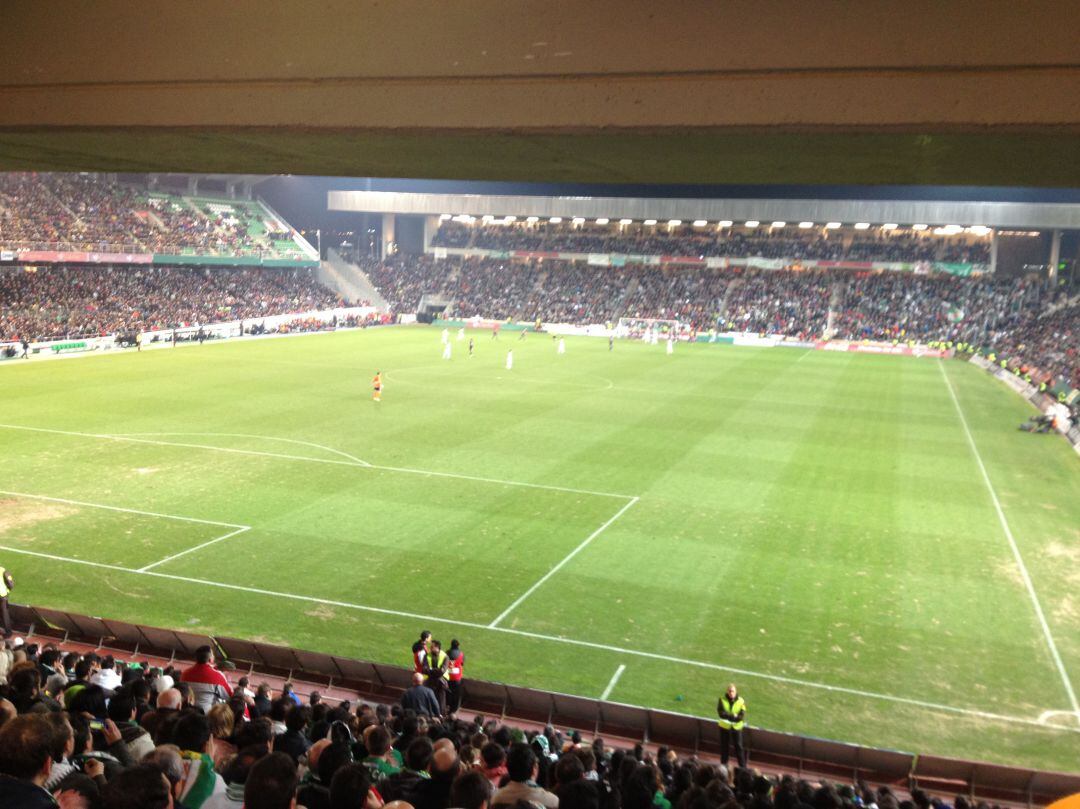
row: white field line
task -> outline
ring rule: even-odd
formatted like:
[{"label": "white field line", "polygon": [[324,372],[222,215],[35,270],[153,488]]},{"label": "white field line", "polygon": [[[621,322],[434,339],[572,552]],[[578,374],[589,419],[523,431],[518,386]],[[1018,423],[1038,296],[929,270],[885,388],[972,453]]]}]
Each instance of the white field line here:
[{"label": "white field line", "polygon": [[538,640],[615,653],[622,656],[631,656],[717,671],[794,686],[811,688],[916,707],[1008,723],[1029,725],[1063,732],[1080,733],[1080,728],[1041,724],[1036,720],[940,704],[926,701],[759,672],[697,660],[688,659],[580,640],[470,622],[282,592],[151,571],[145,571],[4,546],[0,546],[1,551],[127,573],[202,585],[278,598],[318,604],[473,629],[490,631]]},{"label": "white field line", "polygon": [[626,668],[626,664],[620,664],[600,697],[600,701],[606,701],[615,687]]},{"label": "white field line", "polygon": [[137,572],[144,573],[156,567],[184,556],[235,536],[250,530],[250,526],[244,526],[225,534],[195,546],[171,555],[140,568]]},{"label": "white field line", "polygon": [[629,500],[638,498],[631,495],[536,483],[491,478],[413,468],[389,466],[344,460],[301,456],[279,453],[223,447],[213,445],[166,441],[112,434],[93,433],[7,424],[0,424],[0,428],[133,443],[224,452],[242,455],[267,457],[353,467],[425,476],[467,480],[484,483],[607,497]]},{"label": "white field line", "polygon": [[1050,724],[1049,720],[1057,716],[1064,716],[1069,717],[1074,716],[1080,720],[1080,714],[1076,714],[1072,711],[1052,710],[1048,710],[1041,713],[1037,720],[1038,724],[1043,725],[1048,725]]},{"label": "white field line", "polygon": [[238,437],[290,443],[320,449],[339,456],[363,466],[371,466],[371,464],[357,457],[343,451],[317,443],[281,437],[253,434],[202,432],[146,432],[144,433],[110,433],[111,436],[124,438],[131,437],[171,436]]},{"label": "white field line", "polygon": [[575,556],[587,546],[638,501],[639,497],[634,497],[625,504],[611,517],[561,560],[512,603],[489,624],[487,628],[497,628],[499,623]]},{"label": "white field line", "polygon": [[0,490],[0,495],[42,500],[80,506],[167,519],[247,530],[250,526],[218,521],[154,512],[81,501],[71,499],[12,491]]},{"label": "white field line", "polygon": [[1075,715],[1080,722],[1080,705],[1049,627],[1029,573],[979,451],[973,437],[952,384],[945,370],[944,365],[939,358],[938,364],[972,452],[993,505],[1003,532],[1007,540],[1028,593],[1048,647]]}]

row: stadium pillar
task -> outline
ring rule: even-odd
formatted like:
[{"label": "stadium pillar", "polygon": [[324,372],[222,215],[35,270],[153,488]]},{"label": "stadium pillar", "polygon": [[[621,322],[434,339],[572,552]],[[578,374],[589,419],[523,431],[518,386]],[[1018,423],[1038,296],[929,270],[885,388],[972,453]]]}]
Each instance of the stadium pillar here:
[{"label": "stadium pillar", "polygon": [[998,247],[999,245],[998,236],[998,232],[995,228],[991,235],[990,254],[990,271],[991,275],[996,274],[997,268]]},{"label": "stadium pillar", "polygon": [[439,218],[433,215],[425,217],[424,221],[423,236],[423,246],[424,252],[427,252],[439,227]]},{"label": "stadium pillar", "polygon": [[1060,229],[1054,229],[1051,236],[1048,279],[1052,282],[1056,282],[1060,257],[1061,240],[1062,232]]},{"label": "stadium pillar", "polygon": [[380,254],[380,258],[384,259],[391,254],[395,240],[395,228],[396,218],[394,214],[390,213],[384,213],[382,217],[381,247]]}]

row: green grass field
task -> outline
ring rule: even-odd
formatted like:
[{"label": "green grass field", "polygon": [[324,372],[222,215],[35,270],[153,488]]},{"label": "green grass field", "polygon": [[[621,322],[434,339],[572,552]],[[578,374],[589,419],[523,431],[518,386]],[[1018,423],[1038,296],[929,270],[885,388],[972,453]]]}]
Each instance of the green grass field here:
[{"label": "green grass field", "polygon": [[[679,346],[674,356],[638,343],[570,338],[564,357],[545,336],[491,338],[476,331],[477,356],[440,360],[439,330],[415,326],[0,367],[0,558],[18,578],[17,600],[121,619],[258,639],[407,666],[410,643],[422,627],[463,642],[470,675],[598,698],[624,664],[610,700],[712,716],[718,693],[734,679],[747,699],[753,725],[899,749],[1074,771],[1080,769],[1080,717],[1073,716],[1066,676],[1080,685],[1080,459],[1062,439],[1016,431],[1032,408],[999,383],[960,361],[721,346]],[[383,402],[370,402],[370,378],[378,367],[387,375]],[[1031,578],[1028,588],[1001,517]],[[514,369],[503,368],[507,347],[514,348]]]}]

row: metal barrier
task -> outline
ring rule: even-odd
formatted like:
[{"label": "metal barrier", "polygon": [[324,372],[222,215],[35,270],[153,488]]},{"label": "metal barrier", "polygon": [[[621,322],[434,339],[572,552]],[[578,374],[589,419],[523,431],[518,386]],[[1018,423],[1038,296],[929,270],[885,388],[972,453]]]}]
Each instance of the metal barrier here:
[{"label": "metal barrier", "polygon": [[[1044,805],[1080,791],[1080,774],[1060,773],[880,749],[753,727],[748,732],[748,747],[755,763],[782,767],[799,773],[925,789],[1028,805]],[[56,610],[12,604],[11,617],[16,627],[31,634],[125,651],[173,659],[178,653],[190,659],[200,645],[214,645],[222,658],[253,671],[289,677],[295,674],[354,690],[361,696],[376,700],[396,700],[411,683],[411,669],[264,643],[146,626]],[[559,725],[592,734],[666,745],[688,753],[712,755],[720,752],[718,726],[711,719],[468,678],[463,684],[463,708],[478,713],[497,715],[500,719]]]}]

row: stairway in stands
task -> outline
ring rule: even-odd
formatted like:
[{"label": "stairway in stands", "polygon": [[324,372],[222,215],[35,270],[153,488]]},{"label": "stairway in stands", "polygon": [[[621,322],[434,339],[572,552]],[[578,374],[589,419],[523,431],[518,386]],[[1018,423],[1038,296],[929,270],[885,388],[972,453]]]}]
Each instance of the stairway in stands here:
[{"label": "stairway in stands", "polygon": [[319,281],[325,284],[351,301],[368,300],[379,312],[389,312],[389,304],[372,282],[366,273],[358,266],[349,262],[333,248],[327,250],[328,259],[321,262],[317,275]]},{"label": "stairway in stands", "polygon": [[824,339],[830,339],[835,333],[834,323],[837,316],[839,315],[844,303],[844,297],[845,285],[842,279],[837,279],[832,282],[827,321],[826,327],[823,335]]}]

